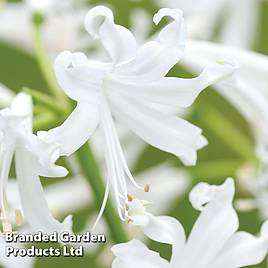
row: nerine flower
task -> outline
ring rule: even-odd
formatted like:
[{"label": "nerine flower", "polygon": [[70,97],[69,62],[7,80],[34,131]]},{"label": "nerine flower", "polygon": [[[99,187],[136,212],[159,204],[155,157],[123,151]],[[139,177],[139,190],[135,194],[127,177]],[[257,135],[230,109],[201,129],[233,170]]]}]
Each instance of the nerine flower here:
[{"label": "nerine flower", "polygon": [[237,231],[239,226],[238,217],[232,205],[235,190],[233,179],[227,179],[225,183],[220,186],[210,185],[206,183],[201,183],[194,187],[190,194],[190,200],[194,208],[201,211],[200,215],[195,223],[187,240],[182,226],[179,221],[171,217],[165,216],[156,217],[146,212],[144,208],[139,200],[134,200],[130,208],[132,216],[132,223],[141,227],[146,236],[155,241],[168,244],[172,246],[172,255],[170,260],[163,259],[159,254],[148,249],[142,242],[135,240],[114,246],[112,250],[116,257],[111,267],[116,268],[122,267],[127,268],[141,267],[162,268],[192,268],[196,267],[201,268],[232,268],[243,267],[258,264],[262,262],[266,255],[268,250],[268,221],[262,225],[260,237],[256,237],[246,232],[241,231]]},{"label": "nerine flower", "polygon": [[76,108],[66,121],[60,127],[51,130],[42,137],[50,142],[57,142],[60,146],[60,155],[69,155],[75,151],[88,140],[99,125],[103,136],[103,145],[108,173],[107,189],[112,186],[121,219],[126,220],[125,204],[127,199],[126,177],[128,178],[137,186],[127,166],[114,124],[113,117],[130,129],[148,143],[160,149],[176,155],[187,165],[193,165],[196,161],[196,151],[206,145],[206,140],[202,135],[201,129],[174,115],[167,114],[161,110],[159,106],[179,106],[184,108],[190,106],[201,91],[209,85],[230,75],[233,71],[233,66],[227,63],[218,63],[205,69],[198,77],[191,79],[186,79],[171,77],[165,77],[169,71],[182,57],[185,44],[185,27],[182,12],[176,9],[160,9],[153,19],[155,24],[159,24],[163,18],[169,17],[172,21],[160,31],[156,40],[148,42],[138,48],[134,37],[128,29],[114,23],[114,18],[111,10],[102,6],[97,6],[89,11],[85,19],[85,28],[93,38],[99,38],[110,58],[110,62],[104,62],[88,59],[84,53],[72,53],[68,51],[61,53],[55,61],[55,70],[58,81],[64,91],[69,97],[77,102]]},{"label": "nerine flower", "polygon": [[[61,231],[65,230],[69,231],[71,228],[71,218],[67,217],[63,224],[60,223],[52,217],[44,197],[42,186],[38,175],[49,177],[61,177],[67,174],[66,168],[54,165],[59,156],[59,151],[57,145],[50,144],[42,140],[32,133],[32,104],[31,97],[21,92],[13,101],[10,107],[0,111],[0,220],[2,224],[2,232],[12,232],[12,223],[15,219],[17,224],[21,224],[23,215],[28,223],[34,231],[42,231],[48,233],[55,231]],[[11,212],[8,203],[7,184],[12,160],[14,155],[15,160],[16,176],[19,189],[21,202],[23,213],[18,209]]]}]

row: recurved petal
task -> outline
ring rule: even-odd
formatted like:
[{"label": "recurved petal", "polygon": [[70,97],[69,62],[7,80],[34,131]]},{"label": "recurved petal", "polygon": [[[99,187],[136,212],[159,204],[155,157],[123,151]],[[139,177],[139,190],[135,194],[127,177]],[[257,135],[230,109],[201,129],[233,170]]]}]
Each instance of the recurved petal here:
[{"label": "recurved petal", "polygon": [[135,56],[136,50],[136,41],[134,37],[130,31],[124,27],[121,26],[114,23],[114,17],[112,12],[109,8],[102,6],[98,6],[93,8],[87,13],[84,24],[86,29],[90,35],[94,38],[100,38],[102,44],[109,54],[114,64],[119,64],[131,60]]},{"label": "recurved petal", "polygon": [[208,64],[210,64],[218,60],[226,58],[231,58],[235,60],[239,63],[239,67],[236,71],[236,75],[237,79],[259,90],[267,95],[267,89],[266,85],[268,79],[266,75],[267,73],[266,71],[268,67],[268,57],[264,55],[247,50],[210,42],[191,40],[187,45],[182,63],[189,67],[194,71],[198,71]]},{"label": "recurved petal", "polygon": [[160,149],[176,155],[187,165],[193,165],[196,161],[196,151],[200,146],[203,139],[201,135],[202,130],[182,119],[172,115],[166,115],[149,107],[144,104],[133,99],[127,98],[113,92],[112,94],[109,94],[110,105],[113,113],[117,119],[148,143]]},{"label": "recurved petal", "polygon": [[29,157],[28,152],[21,148],[18,148],[15,154],[16,168],[16,172],[18,183],[22,206],[24,215],[27,222],[32,227],[35,232],[41,231],[45,233],[49,234],[55,231],[60,233],[64,231],[71,232],[72,226],[72,217],[68,216],[63,223],[58,222],[52,215],[49,209],[47,204],[39,177],[32,172],[31,159]]},{"label": "recurved petal", "polygon": [[159,80],[159,77],[164,77],[168,72],[181,58],[185,45],[185,28],[183,16],[181,11],[177,9],[171,9],[166,8],[160,9],[153,19],[157,25],[164,17],[169,17],[173,20],[159,32],[157,40],[145,43],[140,49],[138,49],[136,57],[132,61],[117,68],[115,73],[119,76],[123,76],[131,81],[135,81],[138,79],[141,81],[154,81]]},{"label": "recurved petal", "polygon": [[112,265],[113,268],[134,268],[138,267],[147,268],[166,268],[170,267],[169,263],[165,260],[157,253],[148,249],[143,243],[137,240],[133,240],[126,243],[116,245],[112,247],[112,252],[116,257]]},{"label": "recurved petal", "polygon": [[155,241],[172,245],[172,254],[171,263],[177,264],[183,257],[182,253],[185,247],[185,241],[186,239],[184,229],[178,220],[174,218],[166,216],[160,216],[156,217],[151,215],[149,218],[148,224],[142,228],[144,233],[150,238]]},{"label": "recurved petal", "polygon": [[[193,190],[195,193],[195,197],[199,192],[200,196],[200,199],[194,198],[194,202],[198,200],[198,206],[203,206],[202,207],[202,211],[193,228],[188,239],[185,251],[182,253],[184,257],[178,266],[181,267],[194,267],[197,263],[200,268],[210,267],[209,265],[221,251],[227,242],[232,236],[238,228],[238,217],[232,205],[234,194],[234,181],[231,179],[227,179],[223,185],[219,186],[210,186],[206,184],[207,188],[203,183],[197,185]],[[203,198],[204,194],[206,198]]]},{"label": "recurved petal", "polygon": [[234,70],[234,65],[227,63],[217,63],[204,69],[202,73],[196,78],[189,79],[170,77],[163,78],[160,80],[152,82],[144,82],[137,80],[136,82],[126,81],[122,79],[116,79],[116,77],[108,80],[107,87],[120,92],[120,93],[137,99],[141,99],[153,102],[170,106],[170,105],[183,107],[187,107],[191,105],[195,100],[201,91],[213,84],[227,77],[232,74]]},{"label": "recurved petal", "polygon": [[56,165],[55,163],[60,156],[60,152],[58,144],[49,143],[41,139],[37,136],[33,134],[29,134],[26,139],[22,141],[21,147],[28,153],[28,157],[31,162],[32,171],[36,174],[41,176],[50,177],[63,177],[67,175],[68,171],[63,167]]},{"label": "recurved petal", "polygon": [[155,241],[162,243],[170,244],[172,247],[172,262],[176,263],[178,259],[183,257],[179,255],[183,250],[185,246],[185,241],[186,239],[184,230],[182,226],[179,221],[174,218],[166,216],[160,216],[156,217],[151,214],[147,212],[143,204],[144,201],[139,200],[134,198],[129,204],[129,208],[128,212],[132,225],[136,226],[140,226],[146,236]]},{"label": "recurved petal", "polygon": [[110,64],[103,63],[95,61],[89,61],[86,56],[82,53],[73,53],[66,51],[58,55],[55,61],[54,67],[56,76],[59,84],[66,94],[72,99],[78,101],[87,101],[93,103],[99,102],[99,91],[103,80],[111,68]]},{"label": "recurved petal", "polygon": [[226,244],[219,255],[211,264],[212,267],[219,268],[230,268],[243,267],[247,266],[256,265],[262,262],[267,254],[268,248],[268,221],[263,225],[260,237],[256,237],[246,232],[238,232],[234,234]]},{"label": "recurved petal", "polygon": [[78,102],[76,107],[69,117],[65,120],[63,124],[55,128],[48,131],[39,131],[38,135],[40,138],[48,143],[58,145],[60,155],[69,155],[73,153],[81,147],[89,138],[94,132],[99,122],[99,105],[94,103],[89,103],[80,101],[82,102]]}]

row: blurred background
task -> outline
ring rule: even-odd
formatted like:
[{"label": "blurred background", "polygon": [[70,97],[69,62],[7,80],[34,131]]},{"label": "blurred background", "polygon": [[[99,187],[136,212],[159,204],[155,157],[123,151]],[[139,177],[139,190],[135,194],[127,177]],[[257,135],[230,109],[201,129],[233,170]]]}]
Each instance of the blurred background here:
[{"label": "blurred background", "polygon": [[[189,202],[188,195],[192,186],[201,181],[218,184],[222,183],[229,176],[235,178],[237,187],[236,202],[240,220],[240,229],[256,234],[267,215],[268,185],[263,182],[258,190],[251,186],[258,183],[259,166],[264,171],[265,167],[256,154],[256,141],[252,128],[242,114],[227,100],[213,88],[208,88],[200,96],[191,108],[186,111],[177,111],[188,120],[202,129],[209,142],[208,146],[198,152],[198,161],[195,167],[186,167],[175,157],[145,144],[130,132],[119,125],[118,129],[127,160],[134,175],[138,182],[150,182],[152,191],[145,198],[154,201],[150,211],[158,215],[171,215],[180,220],[188,233],[191,229],[198,215]],[[83,27],[83,18],[89,8],[101,4],[108,6],[113,10],[116,22],[131,29],[140,43],[154,35],[164,24],[155,27],[152,22],[152,17],[160,7],[168,7],[181,8],[184,12],[188,29],[189,39],[194,39],[210,41],[251,50],[268,55],[268,1],[264,0],[197,0],[113,0],[101,1],[59,0],[45,11],[45,19],[42,31],[43,43],[52,63],[58,53],[64,50],[83,51],[91,57],[104,57],[100,44],[90,39]],[[6,107],[15,93],[28,88],[48,94],[47,83],[38,63],[33,32],[31,1],[0,1],[0,83],[2,84],[0,94],[0,106]],[[74,220],[74,229],[76,233],[84,232],[94,220],[99,207],[92,191],[74,156],[69,159],[61,159],[60,163],[66,166],[71,172],[67,178],[53,179],[41,178],[49,205],[55,217],[62,220],[66,215],[73,214]],[[96,231],[107,234],[108,243],[86,249],[86,256],[82,258],[36,258],[33,267],[41,268],[54,267],[92,267],[100,268],[109,267],[113,258],[109,249],[114,243],[106,223],[103,219],[98,226]],[[63,122],[64,117],[59,117],[42,105],[35,99],[35,130],[52,128]],[[97,134],[90,140],[93,152],[100,164],[101,177],[105,178],[101,142]],[[170,71],[169,76],[186,77],[193,77],[194,73],[179,64]],[[148,241],[148,245],[153,249],[159,251],[161,255],[168,258],[170,251],[169,247]],[[136,228],[122,224],[129,238],[134,237],[144,239]],[[254,200],[261,190],[262,201]],[[266,262],[257,267],[266,267]],[[259,176],[265,177],[265,171]]]}]

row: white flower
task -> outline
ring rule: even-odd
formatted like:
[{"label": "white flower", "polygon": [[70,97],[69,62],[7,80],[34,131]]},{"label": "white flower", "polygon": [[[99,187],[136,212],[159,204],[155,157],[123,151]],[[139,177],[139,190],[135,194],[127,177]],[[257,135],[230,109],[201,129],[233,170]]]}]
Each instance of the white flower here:
[{"label": "white flower", "polygon": [[22,214],[20,210],[10,211],[8,204],[7,184],[11,163],[14,155],[15,162],[17,181],[19,189],[22,208],[27,223],[31,226],[34,231],[41,231],[49,233],[55,231],[70,230],[71,226],[71,217],[67,217],[63,224],[60,223],[52,217],[43,194],[42,186],[38,175],[49,177],[61,177],[67,174],[65,168],[54,165],[59,156],[59,151],[56,145],[50,144],[42,140],[32,133],[32,104],[30,96],[21,92],[13,101],[10,107],[0,111],[0,205],[1,219],[3,232],[12,231],[12,221],[14,217],[17,223],[22,222]]},{"label": "white flower", "polygon": [[268,88],[267,69],[268,71],[268,57],[264,55],[241,49],[208,42],[196,41],[190,41],[185,52],[185,56],[182,62],[184,65],[197,72],[205,66],[220,57],[230,57],[234,59],[238,62],[239,66],[235,76],[235,80],[231,83],[220,83],[214,86],[218,91],[222,95],[233,104],[235,108],[239,110],[252,127],[252,130],[255,135],[256,141],[256,151],[258,156],[264,164],[268,162]]},{"label": "white flower", "polygon": [[150,250],[142,243],[136,240],[114,246],[112,250],[116,258],[113,263],[113,268],[130,268],[139,267],[162,268],[191,268],[195,267],[202,268],[232,268],[243,267],[256,264],[261,263],[267,253],[268,247],[268,222],[264,223],[261,229],[261,233],[259,237],[255,237],[247,232],[237,231],[239,226],[238,217],[232,205],[234,194],[234,183],[232,179],[227,179],[223,185],[219,186],[209,185],[205,183],[200,183],[194,188],[190,194],[190,200],[195,208],[199,208],[201,212],[187,240],[182,226],[176,219],[166,216],[155,217],[144,210],[140,202],[137,199],[133,209],[133,223],[141,226],[145,235],[153,240],[172,245],[172,255],[170,261],[161,258],[159,254]]},{"label": "white flower", "polygon": [[182,9],[186,16],[190,37],[207,40],[215,40],[215,34],[217,30],[216,38],[219,42],[230,45],[247,48],[251,48],[254,44],[254,40],[256,39],[256,34],[259,20],[259,16],[262,1],[258,0],[199,0],[197,5],[196,0],[156,0],[162,6]]},{"label": "white flower", "polygon": [[160,112],[157,105],[189,107],[200,92],[210,84],[226,77],[233,72],[233,66],[229,64],[219,64],[206,68],[197,78],[187,79],[164,77],[168,72],[178,61],[182,56],[185,44],[185,36],[184,21],[180,10],[162,9],[153,18],[156,25],[165,17],[169,17],[173,20],[159,33],[157,40],[146,43],[138,49],[134,37],[130,31],[123,27],[115,24],[111,10],[101,5],[90,10],[85,19],[85,26],[90,35],[101,40],[102,44],[110,56],[111,62],[102,62],[88,59],[83,53],[62,52],[55,61],[55,69],[57,78],[62,88],[68,96],[78,102],[77,106],[68,119],[59,127],[50,131],[43,136],[48,142],[56,142],[61,146],[61,155],[70,155],[89,139],[99,124],[103,137],[103,146],[108,172],[108,188],[113,187],[120,217],[125,220],[125,204],[127,197],[126,176],[135,184],[126,163],[113,121],[113,116],[120,122],[130,129],[148,143],[163,150],[176,155],[187,165],[193,165],[196,161],[196,151],[206,145],[206,140],[201,134],[202,130],[179,118]]}]

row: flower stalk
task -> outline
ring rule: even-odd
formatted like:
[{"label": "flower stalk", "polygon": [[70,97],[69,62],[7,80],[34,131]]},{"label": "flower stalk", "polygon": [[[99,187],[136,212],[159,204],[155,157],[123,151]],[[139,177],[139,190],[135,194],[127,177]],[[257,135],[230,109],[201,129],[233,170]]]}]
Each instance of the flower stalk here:
[{"label": "flower stalk", "polygon": [[51,63],[48,57],[43,43],[42,36],[42,28],[44,21],[44,17],[40,14],[37,13],[33,15],[33,39],[36,56],[40,69],[47,83],[48,87],[48,88],[52,94],[66,106],[68,107],[68,103],[66,98],[59,87],[54,74],[53,68],[51,67]]}]

